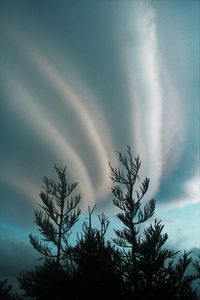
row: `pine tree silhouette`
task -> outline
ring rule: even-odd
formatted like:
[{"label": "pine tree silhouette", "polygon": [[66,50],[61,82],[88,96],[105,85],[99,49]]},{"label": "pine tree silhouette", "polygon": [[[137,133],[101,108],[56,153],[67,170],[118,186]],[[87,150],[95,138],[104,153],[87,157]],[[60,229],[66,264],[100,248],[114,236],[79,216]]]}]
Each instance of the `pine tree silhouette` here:
[{"label": "pine tree silhouette", "polygon": [[164,248],[164,245],[168,238],[167,233],[161,234],[164,227],[160,221],[155,220],[154,225],[150,224],[148,228],[144,230],[144,239],[139,241],[139,258],[140,280],[141,295],[143,299],[151,299],[157,297],[167,297],[170,299],[195,299],[191,287],[191,283],[198,277],[195,275],[186,275],[186,270],[193,260],[189,257],[189,253],[185,252],[180,256],[177,263],[174,262],[174,258],[180,252]]},{"label": "pine tree silhouette", "polygon": [[12,286],[11,284],[8,284],[7,278],[6,280],[0,281],[0,299],[3,300],[21,300],[23,299],[19,296],[20,295],[14,294],[11,292]]},{"label": "pine tree silhouette", "polygon": [[[44,264],[36,267],[29,271],[21,271],[18,277],[18,282],[20,287],[23,291],[23,295],[25,299],[44,300],[62,300],[69,299],[69,295],[74,293],[74,282],[73,278],[69,272],[65,268],[61,268],[56,261],[45,260]],[[72,296],[71,299],[75,299]]]},{"label": "pine tree silhouette", "polygon": [[24,271],[19,274],[18,279],[19,285],[22,290],[24,290],[24,297],[29,299],[44,300],[62,300],[66,299],[66,287],[68,294],[72,292],[73,283],[72,276],[73,271],[71,262],[68,257],[69,239],[73,225],[77,222],[80,215],[80,209],[77,207],[81,199],[80,194],[72,195],[77,186],[77,182],[71,183],[69,182],[66,171],[66,167],[62,168],[54,166],[58,177],[58,181],[56,181],[47,177],[43,177],[44,189],[40,194],[42,205],[40,205],[43,211],[35,211],[36,223],[43,238],[41,243],[38,237],[36,237],[31,234],[29,235],[31,244],[42,256],[45,260],[43,265],[37,266],[30,271]]},{"label": "pine tree silhouette", "polygon": [[78,287],[77,299],[94,299],[95,295],[101,298],[113,297],[114,298],[120,298],[124,288],[122,278],[115,262],[120,259],[119,251],[118,251],[112,246],[110,242],[106,241],[105,236],[109,223],[109,219],[104,214],[98,215],[98,217],[100,224],[100,229],[94,228],[92,226],[92,214],[94,210],[89,208],[88,215],[88,222],[84,221],[81,237],[78,238],[77,244],[71,251],[71,259],[75,262],[76,266],[75,276],[76,280],[76,284]]},{"label": "pine tree silhouette", "polygon": [[[152,199],[142,206],[142,201],[148,190],[149,184],[149,179],[145,178],[140,184],[139,172],[141,164],[139,157],[133,158],[130,147],[127,147],[127,155],[118,154],[119,162],[121,163],[120,167],[114,167],[109,163],[111,171],[111,178],[116,185],[112,188],[114,198],[113,203],[122,211],[116,215],[124,225],[123,229],[115,230],[117,237],[112,240],[122,249],[121,254],[121,271],[127,288],[124,290],[128,291],[124,298],[127,299],[141,299],[146,300],[155,299],[159,299],[163,297],[167,297],[172,300],[179,299],[196,299],[196,295],[192,288],[192,283],[195,279],[199,278],[198,274],[186,275],[187,267],[192,264],[192,259],[186,251],[179,258],[177,264],[173,261],[178,252],[165,248],[164,245],[168,238],[168,234],[162,234],[163,226],[160,221],[155,220],[154,224],[145,229],[142,236],[139,229],[139,225],[143,223],[153,216],[155,209],[155,200]],[[199,265],[197,261],[195,264],[197,271],[199,270]],[[140,191],[138,191],[138,185],[140,185]]]},{"label": "pine tree silhouette", "polygon": [[[80,214],[80,208],[76,209],[79,203],[81,198],[80,194],[73,196],[72,195],[73,192],[79,183],[70,183],[66,173],[66,167],[64,168],[54,166],[58,176],[58,182],[45,176],[43,177],[44,187],[44,191],[40,192],[40,196],[42,203],[41,207],[44,212],[35,210],[35,218],[41,234],[44,238],[45,243],[40,242],[39,239],[31,234],[29,235],[31,243],[36,250],[43,255],[44,258],[55,259],[59,266],[61,260],[66,262],[67,258],[66,254],[68,245],[68,241],[71,231],[71,229],[78,219]],[[53,249],[48,245],[50,242],[53,246]]]},{"label": "pine tree silhouette", "polygon": [[[26,299],[43,300],[87,299],[104,298],[145,300],[165,298],[172,300],[197,300],[198,297],[191,284],[200,277],[200,264],[198,259],[193,263],[189,253],[185,252],[175,261],[178,252],[167,248],[165,244],[168,238],[167,233],[163,233],[164,226],[157,219],[141,232],[139,226],[153,216],[155,208],[155,200],[151,200],[143,204],[149,185],[149,179],[144,179],[140,184],[139,172],[141,164],[139,157],[133,159],[130,147],[127,147],[127,155],[118,154],[121,167],[111,167],[111,177],[116,185],[112,189],[114,197],[113,203],[122,211],[116,215],[123,224],[122,229],[114,229],[116,237],[112,239],[106,239],[106,233],[111,221],[103,214],[98,215],[100,227],[93,227],[93,217],[94,209],[88,208],[88,220],[83,222],[82,231],[78,235],[75,246],[69,245],[69,237],[75,223],[79,219],[80,211],[77,207],[80,200],[80,195],[71,196],[78,183],[69,183],[66,174],[66,168],[55,168],[58,175],[58,183],[44,176],[44,192],[40,193],[43,212],[35,211],[36,223],[46,243],[40,242],[38,237],[30,236],[30,241],[36,250],[44,256],[44,264],[36,267],[30,271],[21,272],[18,277],[18,281]],[[5,292],[9,296],[10,289],[4,282],[0,288],[0,293]],[[192,264],[196,271],[191,274],[186,273]],[[17,298],[8,298],[8,300],[14,300]],[[50,242],[54,248],[49,247]]]},{"label": "pine tree silhouette", "polygon": [[142,207],[142,201],[149,187],[149,180],[147,177],[140,185],[140,191],[136,191],[136,185],[140,179],[139,178],[139,173],[141,162],[138,155],[134,160],[130,149],[127,145],[127,155],[123,155],[118,152],[118,157],[121,167],[114,167],[109,163],[111,171],[111,178],[116,185],[111,189],[115,198],[114,197],[113,203],[123,212],[116,214],[125,227],[121,230],[114,230],[118,238],[114,238],[114,242],[119,246],[129,250],[124,251],[124,274],[129,284],[129,291],[136,297],[138,296],[139,286],[138,252],[138,234],[139,232],[138,225],[151,218],[154,213],[155,207],[155,200],[152,199]]}]

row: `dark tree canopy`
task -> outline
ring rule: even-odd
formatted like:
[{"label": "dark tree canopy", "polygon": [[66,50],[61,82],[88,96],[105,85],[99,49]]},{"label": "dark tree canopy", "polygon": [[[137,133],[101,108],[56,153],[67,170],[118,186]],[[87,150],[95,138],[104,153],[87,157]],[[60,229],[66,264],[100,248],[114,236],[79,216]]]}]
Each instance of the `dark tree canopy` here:
[{"label": "dark tree canopy", "polygon": [[20,288],[24,291],[23,295],[26,299],[45,300],[59,300],[70,299],[69,295],[73,294],[74,288],[75,288],[73,279],[72,278],[67,270],[62,268],[58,265],[56,261],[52,261],[46,260],[43,265],[37,266],[33,269],[29,271],[24,271],[19,274],[18,279],[19,284]]},{"label": "dark tree canopy", "polygon": [[12,293],[11,290],[12,289],[12,285],[8,284],[7,279],[6,280],[0,281],[0,299],[3,300],[22,300],[22,299],[19,295],[15,294]]},{"label": "dark tree canopy", "polygon": [[120,259],[119,251],[114,248],[109,241],[106,241],[105,236],[109,224],[109,220],[104,214],[98,215],[100,225],[99,229],[92,227],[92,216],[93,210],[89,209],[88,222],[84,221],[83,225],[81,237],[78,238],[77,244],[71,251],[71,257],[76,266],[75,272],[76,282],[79,288],[78,295],[79,299],[89,298],[90,299],[94,299],[94,294],[101,298],[112,297],[117,297],[122,291],[124,287],[120,272],[117,266],[117,263]]},{"label": "dark tree canopy", "polygon": [[[107,235],[108,228],[111,224],[109,218],[103,213],[97,216],[99,220],[99,226],[93,227],[93,216],[95,207],[88,209],[88,216],[85,220],[74,244],[69,244],[69,238],[75,224],[80,216],[80,210],[78,206],[81,198],[79,194],[73,194],[78,183],[70,183],[67,176],[66,168],[55,167],[58,181],[43,176],[44,186],[40,196],[42,202],[40,211],[35,212],[36,223],[39,227],[40,237],[30,236],[30,242],[43,258],[42,263],[31,270],[21,272],[18,277],[18,282],[23,294],[21,298],[11,294],[11,286],[5,281],[0,283],[0,299],[7,300],[27,299],[34,300],[63,300],[68,299],[72,300],[101,298],[146,300],[166,298],[170,300],[198,300],[197,294],[192,286],[193,282],[200,279],[200,260],[193,261],[190,254],[186,252],[180,253],[166,247],[167,233],[163,233],[164,226],[161,221],[154,220],[142,230],[140,225],[152,218],[155,210],[155,200],[146,198],[150,181],[147,177],[141,181],[139,174],[141,162],[138,156],[133,158],[130,147],[127,147],[127,154],[118,153],[119,167],[113,167],[110,163],[111,177],[114,184],[112,191],[114,197],[113,204],[120,210],[117,215],[121,225],[120,229],[113,228],[114,237]],[[193,273],[188,273],[188,269],[193,266]]]},{"label": "dark tree canopy", "polygon": [[[119,230],[114,230],[117,237],[112,240],[121,248],[121,268],[128,292],[128,297],[136,299],[158,299],[166,296],[170,299],[195,299],[195,295],[192,290],[191,284],[199,275],[186,275],[187,268],[191,264],[192,260],[186,252],[180,257],[177,264],[174,263],[174,258],[178,252],[165,248],[164,245],[168,238],[168,234],[162,234],[163,226],[160,221],[155,220],[154,225],[150,224],[148,228],[143,231],[143,239],[141,234],[139,225],[145,222],[153,216],[155,209],[155,200],[153,199],[144,202],[149,186],[150,180],[147,178],[141,181],[139,175],[139,171],[141,166],[141,162],[138,156],[133,158],[130,147],[128,145],[126,156],[118,152],[118,157],[120,165],[118,167],[114,167],[109,163],[111,171],[111,178],[115,184],[112,190],[114,197],[113,204],[121,210],[117,215],[124,227]],[[198,263],[196,263],[196,269],[198,269]]]}]

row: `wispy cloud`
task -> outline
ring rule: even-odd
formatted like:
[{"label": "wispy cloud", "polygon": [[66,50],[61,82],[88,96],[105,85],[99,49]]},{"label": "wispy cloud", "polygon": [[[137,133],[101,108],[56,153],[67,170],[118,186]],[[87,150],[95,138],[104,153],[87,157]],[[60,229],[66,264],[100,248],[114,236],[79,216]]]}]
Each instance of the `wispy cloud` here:
[{"label": "wispy cloud", "polygon": [[[132,117],[133,139],[134,148],[140,154],[143,164],[142,174],[151,178],[150,192],[149,196],[155,196],[159,189],[162,179],[170,173],[180,159],[184,148],[184,127],[183,123],[184,117],[184,113],[181,107],[178,92],[176,87],[172,82],[164,64],[159,50],[159,41],[157,33],[156,12],[151,6],[149,1],[138,1],[130,3],[128,13],[126,10],[127,24],[126,29],[121,32],[122,36],[122,45],[124,53],[127,77],[129,82],[129,94],[132,110]],[[123,33],[129,31],[129,39],[127,42],[127,35]],[[131,43],[131,33],[134,37]]]},{"label": "wispy cloud", "polygon": [[[112,141],[111,135],[109,134],[109,130],[106,126],[106,122],[103,116],[100,112],[98,105],[93,103],[93,109],[92,113],[83,98],[71,88],[67,81],[60,75],[58,70],[38,51],[34,48],[32,55],[41,73],[43,73],[49,81],[49,84],[55,86],[56,90],[61,96],[59,99],[63,100],[72,107],[75,113],[78,122],[80,122],[85,131],[86,138],[88,138],[91,147],[93,148],[98,166],[96,170],[96,176],[99,178],[98,187],[95,191],[95,198],[104,196],[105,191],[105,187],[109,187],[110,185],[108,162],[113,152]],[[97,122],[97,114],[99,117],[99,125]],[[83,94],[84,86],[82,86],[82,95]],[[86,96],[91,99],[91,94]],[[29,49],[26,44],[25,48]],[[81,89],[80,87],[77,89]]]},{"label": "wispy cloud", "polygon": [[94,192],[89,175],[85,166],[78,154],[76,150],[72,148],[65,137],[60,133],[49,119],[46,112],[42,111],[41,107],[37,105],[33,95],[29,89],[28,91],[25,84],[22,80],[20,81],[15,77],[13,77],[13,74],[9,74],[8,78],[10,79],[7,81],[11,84],[12,88],[8,89],[10,92],[10,98],[15,109],[22,109],[22,113],[26,114],[30,123],[31,121],[35,127],[36,126],[39,134],[43,140],[50,144],[51,151],[55,151],[60,160],[65,164],[68,157],[70,167],[74,176],[80,183],[82,193],[89,203],[94,200]]},{"label": "wispy cloud", "polygon": [[[120,1],[113,7],[114,11],[107,14],[112,16],[109,20],[110,31],[114,37],[112,41],[108,41],[108,49],[114,49],[114,38],[118,41],[120,61],[124,66],[123,74],[118,79],[123,78],[124,82],[119,88],[122,93],[122,98],[117,101],[109,96],[116,95],[109,92],[100,94],[94,88],[93,83],[103,77],[108,69],[104,69],[101,74],[96,74],[103,70],[95,64],[94,79],[80,77],[91,72],[84,72],[86,65],[79,74],[79,62],[74,66],[69,53],[73,52],[73,47],[77,48],[82,44],[81,34],[73,45],[68,45],[68,35],[72,42],[73,38],[68,31],[61,33],[61,39],[66,38],[59,44],[54,43],[54,36],[47,31],[44,42],[41,43],[45,30],[37,35],[38,26],[34,27],[34,17],[30,18],[30,26],[32,35],[23,27],[18,18],[11,20],[3,19],[6,41],[12,44],[13,50],[19,57],[25,70],[19,70],[19,74],[14,76],[12,72],[12,66],[7,63],[3,69],[5,83],[10,87],[12,80],[14,88],[7,93],[12,100],[15,108],[28,115],[27,124],[32,123],[34,128],[38,128],[39,144],[45,143],[49,145],[49,150],[55,153],[65,163],[69,164],[75,177],[80,183],[86,203],[106,198],[111,183],[109,177],[108,160],[117,165],[114,152],[115,147],[131,136],[132,140],[128,141],[135,153],[139,153],[142,160],[142,176],[148,176],[151,180],[148,197],[154,197],[159,190],[163,190],[166,195],[163,201],[168,201],[170,196],[175,202],[186,203],[180,200],[181,192],[192,190],[196,179],[190,183],[186,180],[180,181],[178,193],[180,197],[168,194],[170,184],[171,190],[177,188],[170,181],[166,182],[166,178],[172,178],[186,150],[187,137],[185,119],[186,113],[177,83],[171,73],[173,68],[168,68],[168,62],[162,54],[158,31],[157,10],[151,6],[151,1]],[[87,46],[77,50],[75,55],[86,58],[86,63],[90,62],[90,50],[95,62],[97,49],[93,44],[98,38],[95,30],[91,35],[94,41],[88,42],[86,32],[94,20],[90,19],[83,30],[85,42]],[[67,121],[61,113],[55,121],[53,117],[55,102],[59,110],[69,111]],[[31,76],[40,78],[39,87],[37,92],[38,79],[32,85],[26,78],[26,72]],[[116,81],[107,86],[107,90],[118,90]],[[56,95],[56,101],[52,100],[51,104],[48,103],[48,95]],[[62,24],[66,26],[74,26],[73,17],[70,22]],[[103,107],[111,108],[112,112],[103,111]],[[79,33],[80,25],[76,23],[77,27],[74,32]],[[97,21],[101,22],[101,14],[104,10],[104,5]],[[54,45],[54,50],[49,52],[50,44]],[[95,95],[106,95],[105,99],[99,98]],[[74,128],[67,125],[73,120]],[[106,57],[105,61],[112,59],[109,51],[110,56]],[[98,57],[103,59],[106,52]],[[74,76],[70,80],[71,69]],[[64,29],[58,26],[57,32]],[[10,74],[5,75],[10,67]],[[166,188],[161,187],[164,181]],[[104,31],[99,33],[104,37]],[[84,82],[91,83],[90,87]],[[127,115],[128,121],[123,117]],[[121,64],[118,69],[120,74]],[[89,53],[85,55],[86,49]],[[43,90],[39,88],[44,85]],[[111,64],[115,63],[114,59]]]},{"label": "wispy cloud", "polygon": [[14,46],[25,53],[26,63],[30,65],[34,74],[39,74],[58,95],[57,102],[59,107],[61,101],[65,106],[66,111],[70,107],[74,113],[77,124],[84,132],[85,143],[89,143],[87,146],[93,149],[95,160],[93,165],[96,165],[95,172],[95,181],[87,169],[87,162],[81,158],[80,149],[75,149],[70,142],[70,138],[66,138],[67,134],[67,127],[63,124],[67,121],[62,120],[62,126],[58,129],[54,123],[50,119],[48,108],[42,109],[37,103],[36,98],[38,95],[36,91],[32,91],[24,81],[24,79],[20,81],[10,73],[7,77],[8,81],[13,81],[14,89],[12,89],[12,98],[16,101],[22,101],[21,106],[25,108],[26,112],[38,116],[32,120],[36,127],[40,124],[44,136],[51,140],[51,146],[55,151],[55,144],[59,146],[58,150],[62,157],[63,162],[70,161],[69,165],[72,169],[74,176],[80,183],[81,191],[86,199],[87,204],[97,200],[102,199],[109,193],[111,184],[109,173],[108,160],[117,161],[113,158],[114,149],[110,132],[105,119],[103,113],[97,103],[98,102],[88,87],[84,83],[76,85],[76,91],[71,87],[68,81],[46,56],[31,42],[26,38],[24,34],[16,30],[13,31],[12,26],[7,28]]},{"label": "wispy cloud", "polygon": [[200,203],[200,180],[199,171],[195,176],[187,180],[184,185],[182,193],[177,197],[171,198],[166,202],[165,202],[161,204],[167,207],[177,207],[179,208],[198,203]]}]

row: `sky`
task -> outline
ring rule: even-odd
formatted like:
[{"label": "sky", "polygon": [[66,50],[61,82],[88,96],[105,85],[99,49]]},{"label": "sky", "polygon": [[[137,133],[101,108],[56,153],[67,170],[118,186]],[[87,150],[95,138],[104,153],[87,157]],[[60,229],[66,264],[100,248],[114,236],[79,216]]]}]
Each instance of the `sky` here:
[{"label": "sky", "polygon": [[108,161],[114,165],[118,164],[116,151],[126,153],[126,145],[130,145],[134,155],[139,154],[142,161],[141,178],[150,177],[150,184],[147,199],[156,198],[156,212],[154,217],[162,220],[169,235],[169,243],[176,248],[187,250],[200,247],[199,227],[200,223],[200,142],[200,110],[199,106],[200,92],[199,84],[200,80],[199,58],[200,52],[200,3],[196,0],[100,0],[56,0],[25,0],[13,1],[0,1],[0,154],[0,252],[0,278],[12,278],[22,269],[34,265],[36,254],[29,245],[28,234],[38,229],[34,224],[34,209],[38,208],[39,196],[42,186],[41,176],[46,175],[55,179],[54,164],[61,166],[67,165],[68,174],[71,179],[79,182],[79,190],[82,196],[81,207],[84,213],[89,205],[96,203],[99,208],[111,216],[112,226],[118,226],[113,206]]}]

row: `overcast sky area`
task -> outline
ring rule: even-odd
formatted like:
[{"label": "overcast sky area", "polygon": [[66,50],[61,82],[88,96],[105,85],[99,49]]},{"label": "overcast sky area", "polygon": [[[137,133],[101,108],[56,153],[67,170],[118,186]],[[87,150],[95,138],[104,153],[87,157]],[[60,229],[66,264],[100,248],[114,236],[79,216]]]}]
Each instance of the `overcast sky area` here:
[{"label": "overcast sky area", "polygon": [[28,234],[36,230],[34,223],[34,209],[38,208],[39,194],[42,184],[41,177],[45,175],[55,177],[53,165],[67,166],[70,178],[79,182],[79,188],[82,195],[82,210],[95,203],[112,217],[113,224],[119,225],[113,215],[117,212],[113,208],[108,161],[117,166],[116,151],[126,152],[126,145],[130,145],[134,155],[139,154],[142,161],[141,178],[150,177],[150,185],[147,200],[153,197],[157,202],[155,217],[162,220],[168,233],[171,245],[180,249],[200,248],[200,161],[199,156],[200,146],[199,71],[200,39],[199,25],[200,21],[200,2],[196,0],[155,0],[149,1],[113,0],[88,0],[78,1],[28,0],[14,1],[0,1],[0,93],[0,163],[1,167],[0,178],[0,278],[12,278],[18,271],[35,263],[35,253],[29,244]]}]

